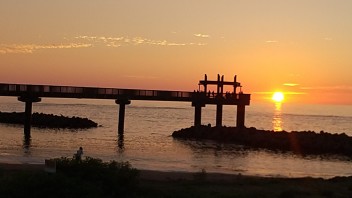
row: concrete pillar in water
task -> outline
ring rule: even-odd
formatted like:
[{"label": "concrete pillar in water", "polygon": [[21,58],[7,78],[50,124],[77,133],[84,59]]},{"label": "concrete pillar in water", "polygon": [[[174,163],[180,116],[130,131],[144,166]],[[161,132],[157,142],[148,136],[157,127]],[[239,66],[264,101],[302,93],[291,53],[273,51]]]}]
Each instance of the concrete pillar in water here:
[{"label": "concrete pillar in water", "polygon": [[118,133],[122,134],[124,132],[124,128],[125,112],[125,106],[131,104],[131,101],[126,99],[118,99],[114,102],[117,104],[119,104],[119,114],[118,129]]},{"label": "concrete pillar in water", "polygon": [[222,119],[223,105],[221,104],[217,104],[216,113],[216,127],[221,127],[222,125]]},{"label": "concrete pillar in water", "polygon": [[196,107],[195,108],[194,121],[194,126],[201,126],[201,117],[202,107],[205,107],[205,104],[200,102],[192,102],[192,106]]},{"label": "concrete pillar in water", "polygon": [[18,100],[25,103],[25,110],[24,127],[24,132],[25,138],[30,138],[31,125],[32,115],[32,103],[35,102],[40,102],[41,100],[41,98],[33,96],[21,96],[17,98],[19,99]]},{"label": "concrete pillar in water", "polygon": [[246,125],[244,125],[245,121],[245,105],[241,104],[239,105],[237,105],[237,112],[236,127],[241,128],[242,128]]}]

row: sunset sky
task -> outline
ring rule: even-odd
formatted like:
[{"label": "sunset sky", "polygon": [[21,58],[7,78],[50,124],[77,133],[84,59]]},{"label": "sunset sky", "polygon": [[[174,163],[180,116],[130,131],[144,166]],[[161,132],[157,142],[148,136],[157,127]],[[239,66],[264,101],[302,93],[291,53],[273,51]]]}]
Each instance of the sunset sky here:
[{"label": "sunset sky", "polygon": [[268,100],[273,92],[279,90],[286,93],[286,102],[352,104],[352,0],[165,0],[62,0],[58,1],[38,0],[0,0],[0,83],[21,83],[105,87],[177,90],[192,91],[198,88],[198,83],[207,73],[209,78],[215,80],[218,73],[225,76],[225,80],[232,81],[235,74],[243,86],[243,91],[252,94],[252,101]]}]

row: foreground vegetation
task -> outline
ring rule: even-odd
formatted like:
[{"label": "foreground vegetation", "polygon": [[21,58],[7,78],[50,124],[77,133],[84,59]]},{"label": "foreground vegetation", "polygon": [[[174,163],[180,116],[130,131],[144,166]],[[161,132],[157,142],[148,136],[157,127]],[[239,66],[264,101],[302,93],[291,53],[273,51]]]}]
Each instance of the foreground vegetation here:
[{"label": "foreground vegetation", "polygon": [[114,161],[110,162],[102,162],[101,160],[88,157],[80,161],[72,159],[64,158],[56,159],[57,165],[57,173],[47,173],[43,171],[35,170],[17,171],[0,170],[0,197],[100,197],[206,197],[305,197],[350,197],[352,194],[352,179],[347,177],[345,178],[334,178],[329,180],[308,178],[291,179],[279,178],[265,178],[242,176],[238,175],[233,177],[229,180],[216,180],[210,179],[211,174],[209,174],[204,170],[198,173],[193,174],[190,180],[180,179],[165,178],[161,180],[153,180],[139,177],[141,172],[131,167],[129,163],[123,162],[119,163]]},{"label": "foreground vegetation", "polygon": [[137,187],[139,171],[131,167],[129,163],[118,163],[114,161],[110,162],[101,162],[103,160],[86,157],[85,159],[79,160],[64,158],[56,159],[56,173],[47,173],[43,171],[20,171],[8,172],[2,171],[0,178],[0,197],[135,197],[134,191]]}]

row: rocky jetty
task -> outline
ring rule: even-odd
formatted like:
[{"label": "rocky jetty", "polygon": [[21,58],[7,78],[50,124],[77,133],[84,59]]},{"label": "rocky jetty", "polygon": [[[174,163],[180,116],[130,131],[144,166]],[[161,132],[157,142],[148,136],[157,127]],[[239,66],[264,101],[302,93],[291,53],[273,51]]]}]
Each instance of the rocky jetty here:
[{"label": "rocky jetty", "polygon": [[[69,117],[61,115],[46,114],[40,113],[33,113],[32,116],[32,126],[36,127],[45,128],[68,128],[72,129],[89,128],[97,127],[98,125],[97,123],[87,118],[73,117]],[[24,122],[25,114],[22,112],[0,112],[0,123],[17,124],[23,124]]]},{"label": "rocky jetty", "polygon": [[173,132],[172,137],[177,138],[196,140],[212,140],[220,142],[232,143],[241,145],[252,148],[262,148],[277,151],[290,151],[296,154],[306,155],[315,154],[321,155],[330,154],[334,154],[352,157],[352,137],[348,136],[345,134],[333,134],[322,131],[318,133],[311,131],[296,131],[288,132],[284,131],[278,132],[263,130],[259,130],[253,127],[249,128],[223,127],[217,127],[202,126],[198,127],[192,127]]}]

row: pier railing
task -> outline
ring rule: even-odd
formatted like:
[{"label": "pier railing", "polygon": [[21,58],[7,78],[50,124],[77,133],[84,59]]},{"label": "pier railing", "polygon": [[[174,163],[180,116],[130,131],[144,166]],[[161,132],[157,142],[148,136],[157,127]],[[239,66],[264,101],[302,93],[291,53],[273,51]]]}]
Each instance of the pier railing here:
[{"label": "pier railing", "polygon": [[108,99],[116,99],[120,96],[125,96],[132,100],[172,100],[189,101],[192,97],[193,92],[177,91],[151,90],[128,89],[108,88],[86,87],[61,86],[41,85],[10,84],[9,84],[0,83],[0,95],[7,96],[19,96],[30,93],[35,95],[38,97],[51,97],[74,98],[85,98]]},{"label": "pier railing", "polygon": [[65,86],[43,85],[15,84],[10,84],[0,83],[0,96],[19,96],[32,95],[36,97],[44,97],[67,98],[78,98],[101,99],[118,99],[122,97],[131,100],[148,100],[171,101],[194,101],[195,98],[201,98],[205,104],[216,104],[221,100],[223,104],[234,105],[241,103],[249,106],[250,94],[226,93],[220,94],[214,93],[177,91],[155,90],[130,89],[110,88],[85,87]]}]

